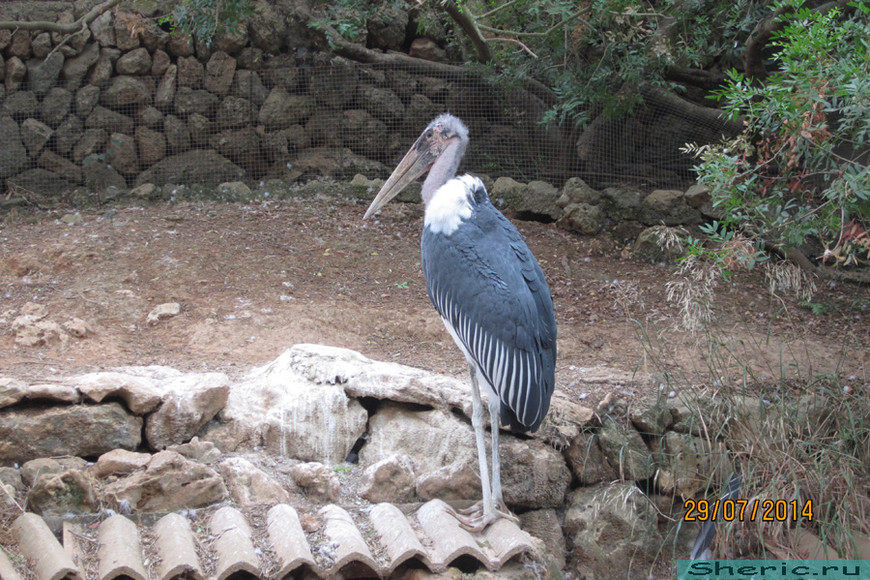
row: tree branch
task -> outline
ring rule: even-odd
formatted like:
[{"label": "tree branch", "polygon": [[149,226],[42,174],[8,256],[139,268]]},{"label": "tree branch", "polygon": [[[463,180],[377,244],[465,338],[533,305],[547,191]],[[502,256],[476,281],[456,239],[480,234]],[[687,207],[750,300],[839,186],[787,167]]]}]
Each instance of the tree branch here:
[{"label": "tree branch", "polygon": [[701,125],[722,127],[723,133],[738,134],[743,130],[743,124],[738,120],[729,120],[721,110],[710,108],[695,104],[661,88],[646,85],[640,88],[640,92],[645,101],[658,104],[677,111],[688,120]]},{"label": "tree branch", "polygon": [[[788,11],[790,7],[782,6],[767,17],[759,21],[747,39],[743,55],[743,66],[746,76],[757,81],[763,81],[768,75],[764,60],[764,51],[773,33],[782,29],[786,24],[780,17]],[[852,10],[849,6],[849,0],[833,0],[817,6],[814,11],[824,14],[835,8],[843,10]]]},{"label": "tree branch", "polygon": [[[474,75],[473,69],[465,65],[459,65],[435,62],[412,57],[404,53],[392,52],[386,53],[369,49],[360,44],[349,41],[340,35],[334,27],[321,21],[314,30],[320,33],[333,49],[336,54],[355,61],[363,63],[397,67],[412,73],[439,76],[454,79],[467,78]],[[552,90],[537,80],[529,78],[526,85],[526,89],[549,106],[556,104],[557,99]],[[296,14],[303,23],[312,23],[318,19],[306,8],[297,5]]]},{"label": "tree branch", "polygon": [[98,17],[118,4],[122,0],[106,0],[106,1],[94,7],[79,19],[71,23],[63,23],[44,21],[0,21],[0,29],[21,30],[34,30],[73,34],[80,32]]},{"label": "tree branch", "polygon": [[486,41],[477,25],[475,18],[469,15],[467,6],[461,9],[456,5],[455,0],[448,0],[442,3],[444,9],[450,16],[463,30],[470,40],[475,49],[478,62],[485,63],[492,61],[492,56]]},{"label": "tree branch", "polygon": [[795,263],[803,269],[815,274],[824,279],[852,282],[862,284],[870,284],[870,270],[866,269],[859,271],[852,271],[842,270],[820,266],[815,264],[802,252],[798,248],[791,247],[783,250],[777,249],[775,251]]},{"label": "tree branch", "polygon": [[675,66],[668,66],[664,72],[664,78],[667,80],[685,84],[701,88],[707,90],[714,90],[721,87],[727,77],[723,74],[718,72],[713,72],[701,69]]}]

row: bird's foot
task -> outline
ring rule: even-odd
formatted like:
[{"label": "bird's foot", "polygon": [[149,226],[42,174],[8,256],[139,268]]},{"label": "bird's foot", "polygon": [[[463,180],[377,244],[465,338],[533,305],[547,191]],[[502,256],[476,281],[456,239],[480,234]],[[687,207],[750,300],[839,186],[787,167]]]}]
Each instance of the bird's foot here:
[{"label": "bird's foot", "polygon": [[493,505],[489,511],[482,500],[469,507],[458,511],[450,506],[449,513],[457,519],[463,529],[472,533],[477,533],[481,532],[489,525],[502,518],[507,519],[515,523],[519,523],[519,518],[509,511],[502,501],[498,506]]}]

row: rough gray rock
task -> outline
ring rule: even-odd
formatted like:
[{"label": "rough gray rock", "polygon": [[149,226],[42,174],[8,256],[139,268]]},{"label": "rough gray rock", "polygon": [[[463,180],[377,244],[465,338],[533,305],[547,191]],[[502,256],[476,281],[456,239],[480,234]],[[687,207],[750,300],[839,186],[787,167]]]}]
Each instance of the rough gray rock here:
[{"label": "rough gray rock", "polygon": [[85,127],[89,129],[99,129],[126,134],[132,134],[134,131],[135,124],[133,119],[129,117],[113,111],[104,107],[97,105],[85,120]]},{"label": "rough gray rock", "polygon": [[87,462],[81,458],[75,457],[63,457],[59,458],[41,458],[30,460],[21,465],[20,475],[23,482],[29,487],[33,486],[41,475],[59,474],[69,470],[84,470],[87,466]]},{"label": "rough gray rock", "polygon": [[652,454],[638,433],[632,429],[626,429],[619,425],[612,419],[608,419],[604,423],[599,433],[602,451],[612,465],[616,466],[622,478],[636,481],[648,479],[654,475],[656,467]]},{"label": "rough gray rock", "polygon": [[199,114],[207,117],[211,116],[216,109],[220,99],[210,92],[200,89],[196,89],[186,86],[179,86],[176,92],[174,102],[174,112],[181,116],[185,116],[193,114]]},{"label": "rough gray rock", "polygon": [[165,138],[162,132],[151,129],[146,126],[142,125],[136,128],[135,137],[141,163],[145,166],[150,166],[166,157],[167,144]]},{"label": "rough gray rock", "polygon": [[694,225],[701,222],[701,215],[699,211],[689,205],[682,191],[678,190],[655,190],[644,198],[638,216],[639,221],[650,226],[662,223],[669,226],[680,225]]},{"label": "rough gray rock", "polygon": [[109,397],[120,397],[132,412],[138,414],[146,414],[154,410],[160,404],[162,392],[158,385],[151,377],[119,372],[111,371],[81,375],[67,380],[73,385],[87,398],[98,403]]},{"label": "rough gray rock", "polygon": [[384,143],[389,151],[391,140],[396,146],[395,136],[389,133],[386,124],[366,111],[358,109],[343,111],[341,118],[341,123],[343,139],[343,145],[360,154],[366,153],[370,148],[372,142]]},{"label": "rough gray rock", "polygon": [[228,96],[223,99],[218,108],[216,118],[217,126],[223,129],[241,127],[251,124],[257,117],[257,109],[249,99],[232,96]]},{"label": "rough gray rock", "polygon": [[506,207],[517,212],[522,215],[554,221],[559,219],[562,215],[562,210],[557,204],[559,193],[557,189],[551,185],[540,181],[533,181],[527,184],[522,184],[509,177],[499,177],[491,187],[490,196],[494,204],[500,207]]},{"label": "rough gray rock", "polygon": [[367,19],[368,37],[371,46],[378,49],[400,51],[404,42],[409,18],[408,12],[391,5],[385,5],[378,13]]},{"label": "rough gray rock", "polygon": [[100,88],[93,85],[85,85],[76,92],[76,114],[80,117],[86,117],[92,113],[94,109],[100,101]]},{"label": "rough gray rock", "polygon": [[620,476],[619,472],[609,462],[601,449],[598,436],[591,433],[584,433],[574,440],[566,451],[566,459],[571,470],[578,482],[584,485],[590,485],[617,480]]},{"label": "rough gray rock", "polygon": [[113,501],[116,508],[124,508],[139,511],[172,511],[184,508],[194,508],[206,506],[228,498],[228,491],[221,477],[211,468],[188,459],[173,451],[162,451],[152,456],[145,469],[111,483],[105,487],[105,496]]},{"label": "rough gray rock", "polygon": [[682,239],[687,233],[683,228],[672,228],[662,225],[656,225],[645,229],[637,237],[632,253],[634,257],[644,261],[656,263],[673,261],[684,255],[686,251]]},{"label": "rough gray rock", "polygon": [[82,170],[84,183],[89,187],[100,192],[105,192],[113,189],[122,190],[126,189],[126,180],[115,168],[101,160],[97,154],[92,153],[82,160]]},{"label": "rough gray rock", "polygon": [[138,173],[140,166],[138,154],[135,139],[131,135],[120,133],[112,133],[107,146],[105,155],[106,161],[122,175],[131,176]]},{"label": "rough gray rock", "polygon": [[136,185],[149,182],[158,185],[163,185],[167,183],[178,183],[216,185],[222,182],[241,180],[245,174],[244,170],[216,152],[208,150],[192,150],[165,158],[139,174],[136,180]]},{"label": "rough gray rock", "polygon": [[591,205],[587,203],[571,203],[564,208],[562,215],[557,224],[564,229],[586,235],[596,235],[603,227],[602,212],[599,206]]},{"label": "rough gray rock", "polygon": [[4,377],[0,376],[0,408],[11,406],[25,398],[28,385],[23,381],[9,377]]},{"label": "rough gray rock", "polygon": [[239,98],[249,99],[259,107],[264,103],[269,93],[268,89],[264,85],[260,76],[256,71],[240,69],[237,69],[234,76],[231,92],[232,96]]},{"label": "rough gray rock", "polygon": [[126,475],[140,469],[145,469],[152,456],[147,453],[141,453],[120,449],[115,449],[100,456],[97,461],[89,470],[96,478],[104,478],[110,475]]},{"label": "rough gray rock", "polygon": [[359,98],[363,108],[369,113],[383,122],[396,124],[403,120],[405,113],[405,107],[401,100],[392,90],[382,87],[362,86],[359,92]]},{"label": "rough gray rock", "polygon": [[141,47],[123,54],[118,60],[115,65],[117,73],[121,75],[146,75],[151,73],[152,59],[148,49]]},{"label": "rough gray rock", "polygon": [[37,158],[45,145],[51,138],[53,133],[52,129],[47,124],[32,118],[27,118],[21,125],[20,130],[21,140],[24,144],[30,158]]},{"label": "rough gray rock", "polygon": [[42,60],[35,60],[27,63],[27,81],[29,86],[38,97],[43,97],[55,84],[63,68],[65,58],[61,52],[54,52]]},{"label": "rough gray rock", "polygon": [[94,41],[85,45],[84,50],[74,57],[67,59],[64,64],[63,75],[67,80],[80,82],[85,78],[91,67],[95,65],[99,58],[100,54],[100,45]]},{"label": "rough gray rock", "polygon": [[66,158],[51,151],[44,151],[38,158],[37,163],[40,167],[57,175],[63,179],[73,184],[77,184],[81,183],[83,174],[81,168]]},{"label": "rough gray rock", "polygon": [[178,86],[181,88],[196,89],[202,89],[205,72],[205,68],[194,55],[187,57],[180,57],[177,59],[178,75]]},{"label": "rough gray rock", "polygon": [[40,115],[42,120],[52,128],[57,128],[66,117],[70,111],[72,106],[73,96],[71,92],[61,87],[55,87],[50,89],[40,104]]},{"label": "rough gray rock", "polygon": [[0,147],[0,180],[4,180],[22,170],[26,165],[28,161],[27,151],[21,137],[19,127],[12,117],[6,116],[0,117],[0,132],[3,136],[3,147]]},{"label": "rough gray rock", "polygon": [[502,459],[502,479],[505,502],[511,506],[534,509],[559,507],[563,504],[572,476],[561,454],[550,446],[534,439],[521,439],[502,434],[500,441],[500,455]]},{"label": "rough gray rock", "polygon": [[151,104],[153,86],[151,86],[144,80],[137,77],[124,75],[113,77],[107,88],[101,93],[100,102],[105,106],[114,109],[120,109],[132,106],[146,106]]},{"label": "rough gray rock", "polygon": [[293,125],[304,123],[311,114],[312,106],[311,100],[308,96],[289,94],[284,88],[274,88],[268,95],[260,109],[258,118],[259,122],[265,126],[267,130],[283,129]]},{"label": "rough gray rock", "polygon": [[34,407],[19,409],[0,409],[0,462],[20,462],[41,457],[72,455],[83,457],[97,456],[116,448],[135,449],[141,441],[142,418],[127,414],[119,403],[42,408]]},{"label": "rough gray rock", "polygon": [[27,73],[27,66],[21,59],[16,56],[13,56],[7,60],[6,65],[5,86],[8,91],[16,91],[19,89],[25,78]]},{"label": "rough gray rock", "polygon": [[39,476],[27,495],[28,508],[37,514],[59,516],[71,513],[90,513],[97,510],[99,503],[93,480],[84,472],[79,470],[69,470],[62,473],[43,474]]},{"label": "rough gray rock", "polygon": [[564,529],[570,543],[574,547],[571,558],[579,573],[589,578],[623,578],[646,577],[651,563],[660,550],[663,541],[657,527],[657,513],[653,504],[641,490],[630,482],[587,488],[581,488],[572,493],[568,500],[568,510],[565,516]]},{"label": "rough gray rock", "polygon": [[286,502],[290,500],[290,494],[274,479],[265,472],[243,457],[231,457],[223,460],[214,467],[222,475],[230,496],[234,502],[242,506],[253,505],[265,505]]},{"label": "rough gray rock", "polygon": [[393,455],[369,466],[365,469],[359,491],[360,496],[373,503],[387,502],[394,503],[411,503],[416,497],[415,489],[416,479],[414,461],[406,455]]},{"label": "rough gray rock", "polygon": [[[0,105],[0,113],[22,120],[29,117],[33,117],[37,116],[38,110],[38,101],[35,94],[31,91],[17,91],[9,94]],[[7,79],[9,72],[7,69]]]},{"label": "rough gray rock", "polygon": [[286,36],[287,20],[279,12],[278,8],[265,0],[258,0],[254,3],[253,12],[248,23],[248,29],[251,41],[254,46],[261,49],[266,53],[279,53]]},{"label": "rough gray rock", "polygon": [[219,50],[213,53],[206,66],[205,72],[204,85],[205,89],[224,98],[229,93],[234,77],[236,69],[236,60],[223,51]]},{"label": "rough gray rock", "polygon": [[359,173],[366,175],[388,175],[389,171],[383,164],[368,159],[346,148],[336,148],[318,147],[301,151],[293,163],[292,168],[286,175],[289,180],[329,177],[339,179],[350,179],[355,175]]},{"label": "rough gray rock", "polygon": [[707,439],[686,434],[668,432],[657,442],[655,456],[660,467],[658,474],[657,483],[661,493],[687,498],[697,497],[699,493],[710,488],[717,489],[724,486],[733,471],[733,467],[726,453],[719,449],[711,449]]},{"label": "rough gray rock", "polygon": [[167,111],[171,109],[174,103],[176,93],[177,81],[177,65],[171,63],[167,68],[157,86],[154,99],[154,106],[163,111]]},{"label": "rough gray rock", "polygon": [[319,462],[299,463],[291,467],[290,474],[295,484],[299,486],[309,497],[316,500],[333,502],[338,500],[340,493],[340,481],[336,472]]}]

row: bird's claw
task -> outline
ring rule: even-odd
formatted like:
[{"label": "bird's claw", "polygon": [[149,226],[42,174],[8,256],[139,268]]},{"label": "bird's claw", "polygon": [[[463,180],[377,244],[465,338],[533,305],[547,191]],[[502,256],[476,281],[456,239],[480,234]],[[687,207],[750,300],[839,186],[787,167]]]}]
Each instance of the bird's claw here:
[{"label": "bird's claw", "polygon": [[448,506],[448,511],[453,517],[457,519],[461,527],[465,530],[471,533],[477,533],[481,532],[489,525],[500,519],[507,519],[515,523],[519,523],[519,518],[510,512],[502,501],[498,507],[493,507],[489,514],[485,508],[487,508],[481,500],[468,508],[458,510]]}]

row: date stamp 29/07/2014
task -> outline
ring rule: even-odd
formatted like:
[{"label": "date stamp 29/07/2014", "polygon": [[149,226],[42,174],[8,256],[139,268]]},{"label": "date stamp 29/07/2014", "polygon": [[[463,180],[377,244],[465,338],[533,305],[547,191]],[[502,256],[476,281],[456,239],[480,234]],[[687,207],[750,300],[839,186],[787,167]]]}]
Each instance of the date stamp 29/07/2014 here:
[{"label": "date stamp 29/07/2014", "polygon": [[730,499],[698,500],[688,499],[684,505],[686,511],[683,517],[683,521],[747,521],[780,522],[804,520],[812,521],[813,517],[812,499],[802,502],[797,500],[743,499]]}]

